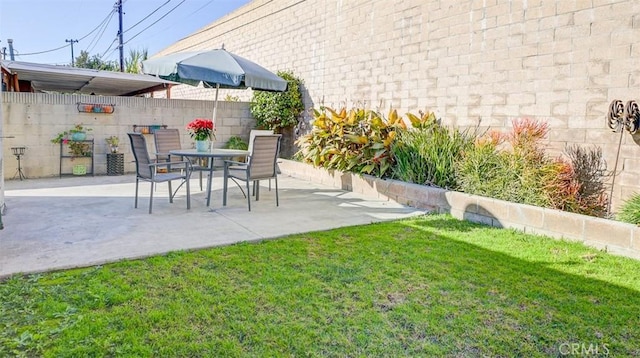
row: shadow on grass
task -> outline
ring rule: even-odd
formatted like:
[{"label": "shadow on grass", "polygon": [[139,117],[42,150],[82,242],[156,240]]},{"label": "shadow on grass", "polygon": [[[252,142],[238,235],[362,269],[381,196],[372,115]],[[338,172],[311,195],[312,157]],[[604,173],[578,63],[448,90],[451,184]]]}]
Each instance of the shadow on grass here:
[{"label": "shadow on grass", "polygon": [[[454,311],[458,317],[468,315],[476,321],[471,330],[462,333],[470,341],[482,342],[477,339],[483,336],[492,349],[479,351],[493,355],[511,355],[515,352],[526,354],[537,352],[546,355],[565,355],[568,349],[573,353],[592,355],[640,356],[640,312],[640,262],[626,258],[612,256],[578,244],[525,235],[512,230],[496,229],[485,225],[465,222],[446,216],[427,216],[420,220],[409,220],[411,226],[421,228],[431,240],[424,240],[426,251],[424,263],[435,278],[447,278],[439,281],[440,286],[447,281],[451,288],[441,291],[454,302],[459,302]],[[473,244],[481,236],[503,242],[494,250]],[[572,274],[550,266],[565,267],[577,266],[585,274]],[[615,283],[618,275],[627,276],[624,283],[628,286],[629,281],[636,291]],[[530,251],[530,259],[517,258],[517,245],[524,251]],[[594,277],[612,277],[611,283]],[[488,335],[479,334],[480,330],[494,332]],[[504,240],[515,240],[508,245]],[[460,328],[453,324],[450,329]]]}]

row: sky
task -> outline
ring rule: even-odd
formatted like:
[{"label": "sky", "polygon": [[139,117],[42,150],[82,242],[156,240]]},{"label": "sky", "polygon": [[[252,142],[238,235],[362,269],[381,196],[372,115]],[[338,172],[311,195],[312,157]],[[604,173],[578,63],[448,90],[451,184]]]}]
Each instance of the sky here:
[{"label": "sky", "polygon": [[[90,56],[99,55],[104,60],[119,61],[119,56],[117,36],[119,27],[117,0],[0,0],[0,59],[2,55],[2,48],[6,46],[6,60],[10,59],[7,39],[13,39],[13,47],[16,61],[63,65],[71,64],[71,41],[79,40],[73,43],[74,58],[78,56],[81,50],[88,51]],[[124,57],[127,58],[130,50],[148,50],[149,57],[194,32],[250,2],[252,0],[123,0],[123,27]]]}]

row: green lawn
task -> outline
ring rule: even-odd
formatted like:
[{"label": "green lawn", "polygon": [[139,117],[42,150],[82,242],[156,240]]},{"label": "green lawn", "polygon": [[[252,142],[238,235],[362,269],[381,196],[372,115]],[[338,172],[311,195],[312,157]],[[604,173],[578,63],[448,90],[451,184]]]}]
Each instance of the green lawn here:
[{"label": "green lawn", "polygon": [[406,220],[297,235],[275,240],[166,255],[90,268],[10,278],[0,284],[0,356],[145,356],[149,357],[280,356],[560,356],[571,352],[616,356],[640,356],[640,262],[604,253],[585,246],[462,222],[445,215],[435,215]]}]

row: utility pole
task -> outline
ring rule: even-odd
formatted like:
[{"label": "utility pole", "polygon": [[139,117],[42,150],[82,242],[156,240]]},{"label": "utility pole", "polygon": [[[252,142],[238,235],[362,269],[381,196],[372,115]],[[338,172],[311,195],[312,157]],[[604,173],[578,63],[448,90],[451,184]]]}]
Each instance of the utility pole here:
[{"label": "utility pole", "polygon": [[75,60],[74,53],[74,48],[73,44],[78,42],[77,38],[76,40],[70,39],[66,39],[65,42],[70,43],[71,51],[71,66],[74,67]]},{"label": "utility pole", "polygon": [[124,63],[123,42],[123,23],[122,14],[123,16],[122,7],[122,0],[118,0],[118,4],[119,22],[119,30],[118,34],[119,40],[119,50],[120,68],[120,72],[124,72]]}]

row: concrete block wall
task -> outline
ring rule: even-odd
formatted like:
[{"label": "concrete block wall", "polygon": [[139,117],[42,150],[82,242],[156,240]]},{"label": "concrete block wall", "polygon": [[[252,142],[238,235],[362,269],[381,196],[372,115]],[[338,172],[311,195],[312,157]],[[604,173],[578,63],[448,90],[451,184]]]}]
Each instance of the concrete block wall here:
[{"label": "concrete block wall", "polygon": [[619,255],[640,259],[640,227],[611,220],[510,202],[394,180],[382,179],[366,175],[362,176],[338,171],[329,171],[299,162],[282,159],[278,166],[283,174],[326,185],[367,195],[434,212],[449,213],[456,218],[502,228],[512,228],[529,233],[548,236],[554,238],[581,242],[587,245]]},{"label": "concrete block wall", "polygon": [[[128,138],[126,133],[133,130],[133,125],[166,125],[171,128],[180,128],[183,148],[192,148],[195,144],[184,127],[195,118],[212,118],[213,102],[209,101],[145,98],[139,97],[114,97],[4,92],[2,96],[3,135],[15,137],[3,139],[4,179],[12,179],[16,172],[17,162],[11,151],[11,147],[26,146],[26,152],[22,160],[23,169],[28,178],[57,176],[59,172],[59,145],[49,142],[59,133],[72,128],[78,122],[93,129],[88,134],[89,139],[94,138],[95,175],[106,174],[106,154],[109,150],[105,138],[114,135],[120,138],[120,152],[125,153],[125,172],[134,172],[135,168]],[[255,121],[249,111],[248,102],[227,102],[221,101],[218,105],[215,147],[222,147],[231,136],[238,135],[248,141],[250,130],[255,127]],[[113,114],[79,112],[77,106],[79,102],[88,103],[115,104],[115,110]],[[63,172],[71,172],[71,164],[69,160],[64,160]],[[153,153],[153,135],[146,136],[151,153]],[[78,157],[77,161],[86,160]]]},{"label": "concrete block wall", "polygon": [[[159,53],[218,48],[224,43],[226,49],[255,61],[273,71],[290,69],[304,81],[306,107],[311,108],[324,104],[334,107],[359,105],[387,112],[391,106],[401,113],[423,110],[434,111],[447,125],[508,129],[515,118],[528,117],[546,121],[551,125],[548,145],[553,154],[560,154],[566,144],[596,145],[602,147],[611,171],[617,153],[619,136],[605,127],[605,115],[612,100],[640,100],[637,88],[640,81],[640,41],[640,2],[636,0],[591,1],[541,0],[516,1],[508,0],[392,0],[384,1],[362,0],[254,0],[236,11],[203,28]],[[640,135],[624,133],[614,193],[614,208],[634,192],[640,192],[640,182],[635,179],[640,172]],[[197,90],[183,86],[185,92],[174,91],[175,96],[198,98]],[[251,91],[231,92],[246,100],[251,98]],[[209,96],[204,88],[199,95]]]}]

